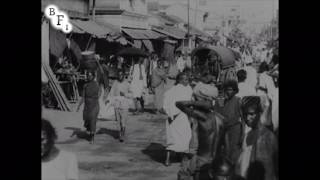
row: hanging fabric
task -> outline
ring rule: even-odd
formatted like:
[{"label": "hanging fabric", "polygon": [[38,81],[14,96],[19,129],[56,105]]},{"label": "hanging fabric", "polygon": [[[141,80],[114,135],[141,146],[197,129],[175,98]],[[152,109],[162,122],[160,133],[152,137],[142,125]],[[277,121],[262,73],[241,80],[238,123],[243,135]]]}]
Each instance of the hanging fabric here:
[{"label": "hanging fabric", "polygon": [[56,57],[61,57],[65,48],[67,48],[67,46],[66,35],[62,32],[53,28],[50,26],[49,32],[49,36],[50,46],[49,44],[50,49],[50,53]]}]

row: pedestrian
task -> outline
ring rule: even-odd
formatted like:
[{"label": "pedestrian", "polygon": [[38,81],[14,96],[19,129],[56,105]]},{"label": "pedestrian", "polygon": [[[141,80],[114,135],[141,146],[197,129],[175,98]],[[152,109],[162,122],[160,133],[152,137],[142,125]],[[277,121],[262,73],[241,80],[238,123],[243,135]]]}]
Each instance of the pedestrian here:
[{"label": "pedestrian", "polygon": [[178,180],[187,180],[193,177],[198,180],[200,180],[199,177],[204,167],[210,165],[213,159],[218,156],[222,155],[222,151],[220,148],[223,140],[226,140],[223,136],[224,127],[223,126],[223,116],[213,111],[212,100],[215,98],[212,92],[199,97],[198,96],[199,101],[180,101],[176,102],[176,106],[183,112],[194,119],[197,123],[196,128],[197,133],[198,147],[195,155],[193,155],[191,159],[187,159],[182,161],[182,165],[180,170],[178,173]]},{"label": "pedestrian", "polygon": [[183,72],[186,66],[186,61],[184,57],[183,57],[181,52],[179,50],[177,53],[177,67],[180,73]]},{"label": "pedestrian", "polygon": [[94,70],[90,70],[87,72],[87,76],[88,82],[84,85],[83,90],[82,97],[80,100],[77,110],[77,113],[79,110],[81,105],[84,103],[83,115],[84,125],[84,126],[89,134],[90,142],[90,143],[94,143],[94,138],[96,130],[96,125],[98,117],[100,107],[99,106],[99,99],[101,92],[101,87],[100,89],[98,82],[94,79],[96,78],[96,74]]},{"label": "pedestrian", "polygon": [[264,62],[260,64],[258,73],[258,80],[256,88],[257,90],[257,95],[261,96],[263,98],[265,106],[267,106],[269,109],[263,112],[261,119],[263,125],[264,125],[271,128],[271,130],[273,130],[272,113],[272,108],[275,112],[275,109],[271,107],[273,106],[273,101],[275,104],[274,103],[275,107],[278,100],[277,90],[275,86],[274,82],[271,76],[268,74],[269,68],[268,63]]},{"label": "pedestrian", "polygon": [[[262,111],[261,102],[261,98],[257,96],[247,96],[242,99],[241,108],[242,113],[244,118],[244,122],[252,129],[246,133],[242,142],[242,147],[241,154],[237,163],[237,173],[242,176],[248,179],[252,179],[252,174],[257,173],[257,169],[260,169],[262,174],[259,175],[265,180],[276,180],[277,168],[277,162],[278,144],[276,136],[269,129],[262,125],[260,119]],[[254,168],[256,171],[254,172]]]},{"label": "pedestrian", "polygon": [[176,57],[173,61],[169,61],[168,71],[167,74],[168,74],[166,82],[166,91],[170,89],[175,85],[177,76],[179,73],[179,71],[177,65],[177,55]]},{"label": "pedestrian", "polygon": [[[143,64],[144,60],[141,58],[136,58],[134,59],[135,63],[131,68],[130,73],[132,81],[131,82],[131,90],[133,94],[135,107],[135,114],[139,112],[144,112],[144,104],[143,93],[144,95],[146,88],[147,90],[147,83],[145,67]],[[140,104],[140,109],[139,106],[139,102]]]},{"label": "pedestrian", "polygon": [[241,135],[242,127],[240,113],[240,98],[235,95],[239,92],[237,81],[233,80],[229,80],[224,82],[223,86],[224,98],[224,102],[222,103],[216,103],[215,105],[215,109],[218,113],[222,114],[225,118],[224,124],[226,129],[227,146],[227,154],[229,159],[234,163],[237,159],[240,151]]},{"label": "pedestrian", "polygon": [[74,153],[73,153],[58,149],[55,145],[55,142],[57,138],[57,135],[55,130],[51,123],[47,119],[42,119],[41,126],[42,124],[41,131],[41,180],[79,180],[78,170],[78,166],[77,159]]},{"label": "pedestrian", "polygon": [[108,68],[104,61],[101,60],[100,63],[97,73],[97,82],[98,82],[102,92],[99,98],[99,103],[100,109],[98,117],[101,118],[103,118],[105,115],[105,111],[104,111],[106,108],[104,103],[108,95],[110,89],[109,84],[109,75]]},{"label": "pedestrian", "polygon": [[161,59],[157,61],[157,67],[153,70],[152,77],[152,87],[153,87],[155,91],[155,95],[154,102],[157,112],[162,112],[163,106],[163,100],[165,91],[166,79],[167,79],[166,72],[164,68],[164,61],[165,60]]},{"label": "pedestrian", "polygon": [[191,130],[190,123],[186,114],[182,112],[176,107],[175,103],[178,101],[186,101],[191,100],[192,96],[192,89],[189,84],[189,80],[187,75],[181,72],[177,77],[177,81],[175,86],[168,90],[164,95],[164,100],[163,107],[165,111],[168,116],[168,120],[166,122],[166,131],[167,149],[166,147],[167,152],[165,164],[166,166],[170,166],[170,157],[171,151],[179,153],[189,153],[189,147],[191,136]]},{"label": "pedestrian", "polygon": [[110,103],[110,105],[114,107],[116,121],[118,122],[119,136],[119,142],[123,142],[125,138],[126,124],[127,124],[130,105],[132,104],[133,95],[130,91],[130,85],[128,81],[128,76],[123,73],[124,72],[119,72],[118,79],[114,83],[112,87],[107,102],[106,100],[106,104]]},{"label": "pedestrian", "polygon": [[156,53],[154,51],[151,55],[151,59],[149,60],[151,60],[149,68],[148,83],[148,87],[151,87],[151,91],[154,92],[154,90],[152,86],[152,76],[154,69],[158,68],[157,67],[157,64],[159,59]]}]

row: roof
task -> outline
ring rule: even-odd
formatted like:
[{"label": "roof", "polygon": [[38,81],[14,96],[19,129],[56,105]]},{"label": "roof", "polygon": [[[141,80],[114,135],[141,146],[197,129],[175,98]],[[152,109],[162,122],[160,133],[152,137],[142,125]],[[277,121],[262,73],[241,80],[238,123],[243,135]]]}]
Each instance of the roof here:
[{"label": "roof", "polygon": [[164,37],[162,34],[155,32],[151,30],[145,29],[140,29],[124,28],[123,26],[122,31],[128,35],[133,39],[158,39]]},{"label": "roof", "polygon": [[85,32],[93,35],[97,37],[105,37],[109,34],[113,34],[114,30],[105,26],[102,26],[91,20],[86,20],[70,19],[71,24],[76,28],[77,28]]},{"label": "roof", "polygon": [[187,33],[182,30],[176,27],[172,26],[163,25],[161,26],[153,26],[152,30],[153,30],[160,33],[167,35],[176,39],[185,39],[186,34]]}]

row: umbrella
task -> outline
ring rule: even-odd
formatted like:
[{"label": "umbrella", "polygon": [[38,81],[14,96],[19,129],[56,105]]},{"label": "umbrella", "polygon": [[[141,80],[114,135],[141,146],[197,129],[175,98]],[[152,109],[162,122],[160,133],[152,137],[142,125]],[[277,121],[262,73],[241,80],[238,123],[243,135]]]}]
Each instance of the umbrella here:
[{"label": "umbrella", "polygon": [[118,56],[127,57],[147,57],[149,54],[142,50],[137,48],[131,47],[127,47],[129,48],[125,48],[121,50],[117,53]]}]

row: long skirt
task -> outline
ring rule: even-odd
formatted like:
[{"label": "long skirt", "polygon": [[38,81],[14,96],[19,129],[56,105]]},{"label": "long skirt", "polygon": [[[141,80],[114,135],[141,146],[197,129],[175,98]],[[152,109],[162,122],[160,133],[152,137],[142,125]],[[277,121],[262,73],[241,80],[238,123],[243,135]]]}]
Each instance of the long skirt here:
[{"label": "long skirt", "polygon": [[162,83],[157,87],[155,89],[155,96],[154,100],[155,108],[158,110],[162,109],[163,105],[163,102],[165,90],[165,85],[166,84]]},{"label": "long skirt", "polygon": [[133,95],[134,98],[140,98],[142,96],[144,88],[144,82],[141,80],[133,80],[131,83],[131,88]]},{"label": "long skirt", "polygon": [[192,134],[190,124],[187,115],[181,112],[171,123],[167,120],[166,122],[167,150],[170,150],[176,152],[182,152],[189,153],[189,147]]},{"label": "long skirt", "polygon": [[96,130],[96,123],[98,118],[99,110],[99,103],[98,99],[91,99],[87,98],[89,99],[85,99],[85,103],[84,107],[83,114],[84,125],[87,130],[91,132],[95,132]]}]

